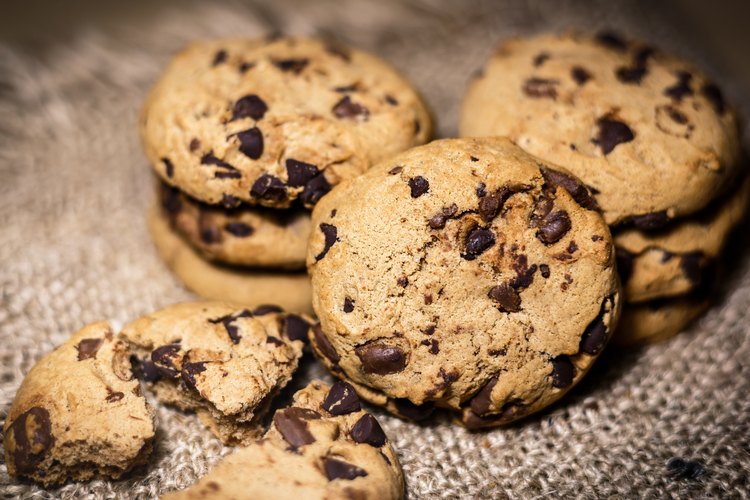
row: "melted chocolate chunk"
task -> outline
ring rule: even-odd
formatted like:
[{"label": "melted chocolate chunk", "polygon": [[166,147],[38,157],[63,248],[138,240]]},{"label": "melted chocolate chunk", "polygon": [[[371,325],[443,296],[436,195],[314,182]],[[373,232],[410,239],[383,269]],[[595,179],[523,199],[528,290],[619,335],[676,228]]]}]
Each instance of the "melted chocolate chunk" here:
[{"label": "melted chocolate chunk", "polygon": [[550,213],[543,217],[539,225],[539,230],[536,237],[546,245],[553,244],[560,240],[571,228],[571,221],[566,211],[561,210]]},{"label": "melted chocolate chunk", "polygon": [[484,386],[471,400],[470,405],[472,411],[478,415],[483,415],[488,411],[491,404],[491,393],[498,381],[498,376],[494,375]]},{"label": "melted chocolate chunk", "polygon": [[545,183],[551,186],[564,188],[577,203],[584,208],[592,210],[597,210],[598,206],[595,199],[588,188],[576,178],[563,172],[546,167],[542,167],[541,170]]},{"label": "melted chocolate chunk", "polygon": [[301,73],[309,63],[309,59],[305,58],[299,58],[297,59],[272,59],[272,64],[282,71],[287,72],[291,72],[295,74]]},{"label": "melted chocolate chunk", "polygon": [[539,267],[541,274],[544,279],[549,278],[550,274],[550,269],[549,265],[545,264],[540,264]]},{"label": "melted chocolate chunk", "polygon": [[264,174],[257,178],[252,187],[250,193],[254,197],[266,200],[283,201],[287,196],[287,190],[286,186],[282,180],[269,174]]},{"label": "melted chocolate chunk", "polygon": [[609,48],[619,51],[623,51],[627,50],[628,46],[627,42],[618,34],[611,31],[603,31],[598,33],[595,38],[597,42]]},{"label": "melted chocolate chunk", "polygon": [[232,195],[227,194],[223,194],[221,203],[224,208],[229,209],[237,208],[241,203],[240,199]]},{"label": "melted chocolate chunk", "polygon": [[254,127],[237,133],[236,135],[240,142],[239,151],[251,159],[256,160],[262,156],[264,148],[264,142],[262,133],[258,127]]},{"label": "melted chocolate chunk", "polygon": [[240,74],[244,74],[255,66],[255,62],[241,62],[238,68]]},{"label": "melted chocolate chunk", "polygon": [[431,217],[428,223],[431,229],[441,229],[445,227],[445,224],[448,219],[455,216],[458,211],[458,206],[454,203],[449,207],[445,207],[438,213]]},{"label": "melted chocolate chunk", "polygon": [[244,223],[240,222],[231,222],[224,225],[224,230],[233,235],[242,238],[247,237],[253,234],[254,228]]},{"label": "melted chocolate chunk", "polygon": [[487,296],[496,303],[501,311],[512,313],[513,312],[517,312],[521,310],[521,298],[518,292],[508,283],[501,284],[491,288]]},{"label": "melted chocolate chunk", "polygon": [[596,355],[602,350],[607,340],[607,329],[604,323],[603,318],[606,310],[605,308],[608,301],[612,298],[608,298],[603,301],[599,314],[586,328],[582,336],[579,347],[580,351],[590,355]]},{"label": "melted chocolate chunk", "polygon": [[229,178],[234,179],[240,178],[242,177],[242,173],[240,171],[236,170],[232,170],[230,171],[219,171],[215,172],[214,177],[218,179],[225,179]]},{"label": "melted chocolate chunk", "polygon": [[10,426],[7,431],[5,438],[6,452],[12,461],[18,473],[25,474],[35,472],[37,467],[45,458],[49,450],[53,447],[55,440],[51,432],[52,428],[49,411],[40,407],[33,407],[17,417]]},{"label": "melted chocolate chunk", "polygon": [[368,475],[366,471],[352,464],[330,457],[324,458],[324,468],[327,479],[331,481],[339,479],[342,480],[352,480],[358,477],[364,477]]},{"label": "melted chocolate chunk", "polygon": [[172,162],[167,158],[162,158],[161,160],[164,165],[167,177],[172,178],[174,174],[174,167]]},{"label": "melted chocolate chunk", "polygon": [[523,92],[528,96],[534,98],[547,98],[556,99],[557,95],[557,87],[559,80],[545,79],[533,77],[526,80],[522,88]]},{"label": "melted chocolate chunk", "polygon": [[337,227],[330,224],[325,223],[321,223],[319,227],[321,231],[324,235],[325,241],[323,250],[316,257],[316,261],[318,261],[325,257],[330,249],[338,239],[337,234]]},{"label": "melted chocolate chunk", "polygon": [[355,423],[350,432],[350,435],[353,440],[358,443],[365,443],[375,447],[382,447],[386,442],[386,436],[378,422],[371,414],[365,414]]},{"label": "melted chocolate chunk", "polygon": [[611,153],[618,145],[632,141],[635,137],[633,131],[623,122],[607,116],[600,118],[597,122],[598,130],[598,134],[593,142],[599,146],[605,155]]},{"label": "melted chocolate chunk", "polygon": [[267,345],[268,344],[272,344],[276,347],[282,346],[285,345],[283,341],[276,337],[271,335],[269,335],[266,340]]},{"label": "melted chocolate chunk", "polygon": [[550,58],[550,54],[546,52],[542,52],[538,54],[533,58],[533,63],[534,67],[538,67],[540,66]]},{"label": "melted chocolate chunk", "polygon": [[575,375],[575,368],[569,357],[565,355],[561,355],[551,360],[553,369],[552,372],[552,383],[553,387],[560,388],[568,387],[572,382]]},{"label": "melted chocolate chunk", "polygon": [[465,242],[465,253],[461,256],[467,260],[472,260],[494,245],[496,241],[493,233],[488,229],[477,228],[468,233]]},{"label": "melted chocolate chunk", "polygon": [[297,340],[307,342],[310,325],[304,318],[294,314],[288,314],[284,319],[284,326],[283,330],[286,337],[292,341]]},{"label": "melted chocolate chunk", "polygon": [[315,439],[309,431],[306,419],[302,418],[298,412],[290,411],[294,408],[288,408],[288,409],[277,411],[273,418],[273,424],[286,442],[290,444],[291,448],[295,450],[305,445],[314,443]]},{"label": "melted chocolate chunk", "polygon": [[416,198],[421,196],[426,193],[429,189],[429,183],[426,178],[419,176],[415,176],[417,177],[410,178],[408,182],[410,189],[410,193],[412,198]]},{"label": "melted chocolate chunk", "polygon": [[385,375],[399,372],[403,370],[407,363],[407,357],[403,350],[399,347],[378,343],[369,343],[355,348],[355,352],[361,362],[364,373],[381,375]]},{"label": "melted chocolate chunk", "polygon": [[268,107],[264,101],[258,96],[254,94],[250,94],[242,97],[237,101],[235,103],[233,109],[232,120],[247,118],[251,118],[255,120],[259,120],[263,118],[268,109]]},{"label": "melted chocolate chunk", "polygon": [[534,264],[526,269],[520,270],[516,270],[518,276],[509,284],[516,290],[528,288],[533,281],[533,277],[538,268],[536,264]]},{"label": "melted chocolate chunk", "polygon": [[131,367],[133,372],[138,379],[148,383],[157,382],[161,377],[160,372],[156,366],[152,361],[145,359],[141,360],[135,355],[131,355],[130,358]]},{"label": "melted chocolate chunk", "polygon": [[201,157],[201,164],[206,165],[210,165],[228,169],[233,170],[237,170],[234,166],[220,159],[213,154],[213,151],[210,151]]},{"label": "melted chocolate chunk", "polygon": [[91,358],[96,358],[96,355],[103,341],[102,339],[82,339],[76,347],[78,351],[78,355],[77,359],[80,361]]},{"label": "melted chocolate chunk", "polygon": [[196,138],[192,138],[189,144],[189,148],[190,152],[194,152],[198,150],[200,148],[201,144],[200,140]]},{"label": "melted chocolate chunk", "polygon": [[313,327],[314,343],[320,353],[336,366],[340,362],[340,357],[331,343],[323,332],[319,324]]},{"label": "melted chocolate chunk", "polygon": [[619,67],[616,71],[616,76],[618,80],[624,83],[629,84],[640,84],[643,78],[647,72],[647,68],[644,64],[643,66],[635,65],[636,66]]},{"label": "melted chocolate chunk", "polygon": [[285,163],[286,167],[288,180],[288,186],[297,187],[303,186],[320,173],[319,169],[314,165],[293,159],[286,159]]},{"label": "melted chocolate chunk", "polygon": [[155,365],[161,376],[171,378],[176,378],[179,373],[174,364],[174,359],[178,357],[182,346],[178,343],[174,343],[159,347],[152,351],[151,356],[151,360]]},{"label": "melted chocolate chunk", "polygon": [[346,297],[344,301],[343,310],[346,313],[351,313],[354,309],[354,302],[351,298]]},{"label": "melted chocolate chunk", "polygon": [[206,370],[205,366],[205,362],[193,362],[191,363],[185,363],[182,368],[181,373],[181,377],[186,386],[191,389],[196,390],[196,381],[195,376],[200,373],[204,372]]},{"label": "melted chocolate chunk", "polygon": [[265,304],[258,306],[251,312],[252,316],[262,316],[267,314],[276,313],[282,313],[284,309],[277,305],[269,304]]},{"label": "melted chocolate chunk", "polygon": [[630,221],[636,227],[645,230],[654,230],[662,228],[669,223],[670,219],[665,210],[657,212],[651,213],[630,217]]},{"label": "melted chocolate chunk", "polygon": [[397,283],[400,287],[404,288],[407,286],[408,286],[409,281],[407,277],[406,276],[402,276],[397,279]]},{"label": "melted chocolate chunk", "polygon": [[710,101],[713,107],[717,114],[721,115],[725,112],[726,108],[726,104],[722,93],[718,86],[714,84],[710,83],[705,83],[701,89],[701,93],[706,99]]},{"label": "melted chocolate chunk", "polygon": [[325,177],[322,171],[320,174],[314,177],[306,183],[303,191],[300,196],[301,201],[306,205],[315,205],[324,195],[330,191],[332,187]]},{"label": "melted chocolate chunk", "polygon": [[584,85],[587,82],[593,77],[587,70],[580,66],[574,66],[571,70],[571,76],[576,83],[580,86]]},{"label": "melted chocolate chunk", "polygon": [[216,66],[226,61],[228,56],[227,51],[223,49],[217,51],[214,57],[212,62],[212,66]]},{"label": "melted chocolate chunk", "polygon": [[337,416],[347,414],[361,410],[361,406],[360,401],[353,387],[345,381],[337,381],[331,388],[328,393],[321,406],[332,415]]},{"label": "melted chocolate chunk", "polygon": [[336,117],[341,119],[350,118],[356,118],[360,117],[365,120],[369,117],[369,111],[366,107],[352,101],[349,95],[346,95],[333,106],[332,112]]},{"label": "melted chocolate chunk", "polygon": [[405,418],[417,421],[423,420],[429,417],[434,411],[434,405],[431,403],[426,403],[421,405],[417,405],[405,398],[393,399],[395,407],[397,413]]},{"label": "melted chocolate chunk", "polygon": [[385,95],[385,100],[388,104],[392,106],[396,106],[399,104],[397,99],[394,97],[388,94]]},{"label": "melted chocolate chunk", "polygon": [[488,222],[496,217],[509,197],[517,191],[508,187],[503,187],[491,194],[481,197],[478,207],[479,213],[484,221]]},{"label": "melted chocolate chunk", "polygon": [[691,87],[692,74],[686,71],[680,71],[676,73],[677,78],[677,82],[664,90],[664,95],[668,96],[677,101],[681,101],[684,97],[693,95],[693,91]]}]

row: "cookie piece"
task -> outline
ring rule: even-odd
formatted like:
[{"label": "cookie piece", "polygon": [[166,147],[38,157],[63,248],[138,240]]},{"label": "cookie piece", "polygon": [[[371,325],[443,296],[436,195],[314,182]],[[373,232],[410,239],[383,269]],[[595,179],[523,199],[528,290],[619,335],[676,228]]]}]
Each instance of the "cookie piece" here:
[{"label": "cookie piece", "polygon": [[592,189],[608,223],[614,225],[629,221],[644,228],[660,227],[671,219],[696,213],[722,192],[740,170],[740,149],[737,119],[716,86],[690,64],[650,47],[613,38],[566,34],[513,39],[502,43],[488,62],[482,76],[472,82],[464,99],[460,127],[462,136],[507,136],[527,151],[549,162],[563,166],[580,178]]},{"label": "cookie piece", "polygon": [[183,284],[198,295],[208,299],[233,302],[253,307],[267,303],[274,303],[289,311],[304,313],[312,313],[310,280],[305,272],[277,272],[226,266],[207,261],[171,228],[167,219],[155,208],[149,215],[148,221],[149,231],[158,253]]},{"label": "cookie piece", "polygon": [[306,248],[310,230],[310,215],[307,210],[299,209],[277,210],[243,205],[233,208],[205,204],[193,199],[164,183],[160,183],[158,192],[163,214],[170,220],[172,227],[206,258],[228,264],[278,268],[293,270],[304,269]]},{"label": "cookie piece", "polygon": [[152,90],[142,111],[140,131],[146,154],[158,175],[190,196],[211,204],[218,204],[227,199],[285,209],[297,198],[309,208],[334,185],[344,179],[358,175],[373,163],[427,140],[431,129],[430,118],[420,98],[407,81],[385,62],[367,53],[313,39],[279,38],[273,39],[228,39],[194,42],[176,56]]},{"label": "cookie piece", "polygon": [[313,229],[308,252],[308,267],[313,283],[313,306],[322,325],[310,333],[315,352],[334,375],[352,382],[366,400],[392,408],[398,403],[407,411],[430,404],[463,413],[463,422],[471,428],[506,423],[550,405],[581,379],[605,345],[618,315],[619,291],[611,234],[601,215],[594,208],[591,193],[569,174],[550,168],[503,138],[441,140],[408,151],[376,166],[358,178],[343,183],[323,199],[313,211]]},{"label": "cookie piece", "polygon": [[131,359],[137,374],[153,391],[159,400],[182,409],[195,411],[203,423],[226,444],[247,444],[262,433],[261,420],[268,411],[272,399],[288,382],[297,367],[310,324],[308,319],[292,314],[284,314],[277,306],[262,306],[253,310],[222,302],[194,302],[174,305],[135,320],[122,329],[121,336],[133,346],[134,355]]},{"label": "cookie piece", "polygon": [[38,361],[25,378],[15,397],[3,427],[5,459],[9,475],[32,479],[47,487],[71,480],[86,481],[96,477],[118,479],[134,467],[146,463],[151,453],[155,431],[153,410],[142,395],[140,385],[131,372],[126,343],[115,338],[109,323],[97,322],[84,327],[58,348]]},{"label": "cookie piece", "polygon": [[641,302],[659,298],[670,297],[687,294],[700,286],[706,274],[711,272],[731,233],[743,219],[746,212],[750,190],[750,178],[746,178],[732,193],[715,201],[709,208],[689,218],[674,222],[660,231],[644,231],[629,227],[615,232],[614,238],[617,249],[618,263],[626,300],[632,302]]},{"label": "cookie piece", "polygon": [[227,456],[194,486],[183,491],[165,495],[165,500],[200,498],[244,498],[265,499],[288,498],[311,499],[351,499],[396,500],[404,498],[404,481],[398,458],[385,434],[375,418],[361,409],[355,391],[344,382],[338,382],[331,387],[314,380],[305,388],[295,394],[292,406],[276,411],[271,426],[264,438]]},{"label": "cookie piece", "polygon": [[681,332],[706,311],[710,306],[710,300],[705,297],[689,297],[653,301],[636,304],[624,304],[619,324],[612,337],[613,344],[624,347],[655,343],[666,340]]}]

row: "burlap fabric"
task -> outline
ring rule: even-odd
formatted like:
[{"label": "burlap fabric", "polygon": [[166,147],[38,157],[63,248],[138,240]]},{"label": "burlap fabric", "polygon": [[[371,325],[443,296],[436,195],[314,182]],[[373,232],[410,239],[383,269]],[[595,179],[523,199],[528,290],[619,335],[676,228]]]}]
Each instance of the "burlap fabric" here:
[{"label": "burlap fabric", "polygon": [[[152,181],[136,135],[136,113],[148,87],[173,52],[190,39],[210,36],[255,35],[271,31],[328,34],[380,54],[401,69],[422,91],[436,116],[439,136],[455,134],[460,98],[471,72],[478,68],[498,37],[546,29],[616,27],[698,60],[706,68],[706,58],[652,2],[449,2],[445,1],[309,2],[299,0],[252,7],[238,4],[186,4],[181,7],[154,7],[155,16],[108,33],[89,31],[63,43],[52,41],[37,48],[0,46],[0,287],[2,294],[0,312],[0,418],[4,419],[16,390],[34,362],[87,322],[108,318],[117,326],[144,313],[194,296],[182,289],[155,254],[147,236],[144,217],[152,196]],[[669,342],[627,353],[608,351],[585,381],[563,402],[543,414],[508,428],[472,434],[443,420],[420,426],[381,416],[385,429],[399,450],[411,498],[646,497],[747,497],[750,473],[750,352],[748,313],[750,306],[750,261],[734,262],[720,303],[687,332]],[[0,467],[0,488],[6,497],[150,497],[191,484],[227,451],[192,416],[160,408],[158,440],[152,463],[122,481],[73,484],[45,492],[34,485],[10,480],[4,464]],[[748,109],[750,98],[725,80],[725,92]],[[667,468],[672,457],[701,461],[702,466]],[[310,362],[297,383],[312,375],[324,375]]]}]

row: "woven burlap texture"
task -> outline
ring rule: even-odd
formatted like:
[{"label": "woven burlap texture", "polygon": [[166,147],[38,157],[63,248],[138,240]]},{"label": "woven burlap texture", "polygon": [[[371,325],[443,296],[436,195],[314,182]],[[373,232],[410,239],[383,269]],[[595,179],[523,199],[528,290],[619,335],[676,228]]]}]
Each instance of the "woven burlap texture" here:
[{"label": "woven burlap texture", "polygon": [[[183,289],[158,258],[148,239],[144,218],[152,197],[152,180],[136,134],[137,112],[148,88],[174,51],[193,38],[236,35],[253,36],[276,30],[298,34],[326,34],[377,53],[401,69],[423,93],[437,118],[439,136],[455,135],[458,107],[467,81],[501,37],[549,29],[615,27],[694,58],[705,67],[707,58],[661,15],[636,2],[450,2],[446,1],[308,2],[299,0],[258,5],[192,3],[177,7],[154,8],[154,16],[106,33],[93,30],[78,32],[73,39],[34,46],[0,46],[0,290],[2,294],[0,313],[0,419],[4,420],[16,390],[34,362],[88,322],[109,318],[117,328],[140,314],[195,297]],[[473,434],[442,420],[419,426],[378,413],[401,458],[410,498],[648,497],[747,497],[750,468],[750,343],[748,339],[750,300],[750,263],[744,259],[733,265],[721,302],[685,333],[668,342],[631,352],[608,351],[585,381],[568,398],[545,413],[508,428]],[[230,449],[222,447],[192,416],[159,407],[157,445],[150,464],[121,481],[72,484],[50,491],[9,478],[4,462],[0,468],[0,491],[7,497],[149,498],[193,483]],[[706,469],[696,480],[672,471],[665,465],[671,457],[699,460]],[[309,376],[325,376],[312,361],[295,381],[299,385]],[[743,95],[729,81],[723,85],[735,101]]]}]

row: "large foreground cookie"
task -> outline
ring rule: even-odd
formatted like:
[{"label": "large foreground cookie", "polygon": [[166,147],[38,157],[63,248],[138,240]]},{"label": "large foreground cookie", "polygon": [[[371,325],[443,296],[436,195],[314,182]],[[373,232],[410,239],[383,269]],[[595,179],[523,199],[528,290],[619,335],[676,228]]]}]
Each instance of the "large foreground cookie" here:
[{"label": "large foreground cookie", "polygon": [[177,304],[135,320],[122,329],[121,336],[131,344],[135,353],[132,359],[139,375],[153,390],[159,400],[186,410],[194,410],[205,424],[226,444],[248,443],[262,432],[262,421],[274,396],[287,384],[298,365],[310,325],[308,320],[296,315],[282,313],[279,307],[265,306],[252,310],[221,302],[198,302]]},{"label": "large foreground cookie", "polygon": [[308,313],[312,313],[310,280],[305,272],[290,273],[249,270],[212,263],[203,258],[171,228],[167,219],[157,210],[152,210],[149,216],[149,230],[157,250],[168,266],[187,287],[198,295],[209,299],[233,302],[253,307],[267,303],[274,303],[289,311]]},{"label": "large foreground cookie", "polygon": [[637,304],[624,304],[620,321],[612,339],[613,343],[620,346],[631,346],[664,341],[683,331],[687,326],[706,311],[710,305],[710,300],[704,297],[688,297],[653,301]]},{"label": "large foreground cookie", "polygon": [[628,43],[610,35],[595,38],[571,35],[544,35],[525,39],[514,39],[501,44],[486,66],[482,75],[471,84],[463,104],[460,131],[463,136],[507,136],[527,151],[571,171],[591,187],[608,223],[613,225],[629,220],[643,227],[660,226],[670,219],[697,212],[718,195],[739,170],[739,145],[737,121],[718,88],[689,64],[641,44]]},{"label": "large foreground cookie", "polygon": [[223,263],[239,265],[304,270],[306,249],[310,231],[310,213],[306,210],[278,210],[244,206],[233,208],[204,204],[161,182],[158,191],[163,213],[170,221],[173,227],[191,245],[208,258]]},{"label": "large foreground cookie", "polygon": [[397,457],[389,441],[375,418],[362,410],[353,388],[340,381],[331,388],[320,382],[312,381],[307,387],[296,393],[291,407],[278,410],[273,419],[273,424],[262,440],[234,452],[219,462],[207,476],[186,491],[165,495],[165,500],[201,498],[230,499],[244,498],[263,499],[349,499],[396,500],[404,497],[403,477]]},{"label": "large foreground cookie", "polygon": [[84,481],[97,477],[117,479],[135,466],[146,463],[151,453],[154,434],[154,414],[142,395],[139,382],[133,377],[125,343],[115,338],[110,326],[104,322],[90,324],[75,334],[65,343],[39,361],[27,375],[16,395],[3,427],[6,464],[10,475],[27,477],[48,486],[69,480]]},{"label": "large foreground cookie", "polygon": [[310,207],[334,185],[344,179],[357,175],[379,160],[427,140],[431,127],[429,116],[418,95],[396,71],[380,59],[364,52],[309,39],[282,38],[274,40],[226,39],[193,43],[175,57],[153,89],[142,111],[141,134],[146,153],[157,173],[167,182],[193,197],[211,204],[241,202],[284,208],[297,198]]},{"label": "large foreground cookie", "polygon": [[619,288],[611,236],[589,193],[574,177],[545,166],[506,139],[446,139],[402,153],[332,191],[314,210],[308,264],[314,288],[313,305],[322,325],[312,336],[315,351],[332,373],[353,383],[362,397],[392,409],[397,402],[403,416],[415,405],[433,404],[462,412],[464,424],[473,427],[506,423],[538,410],[558,399],[585,374],[607,341],[618,314]]}]

